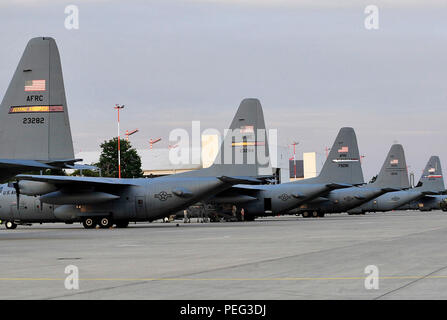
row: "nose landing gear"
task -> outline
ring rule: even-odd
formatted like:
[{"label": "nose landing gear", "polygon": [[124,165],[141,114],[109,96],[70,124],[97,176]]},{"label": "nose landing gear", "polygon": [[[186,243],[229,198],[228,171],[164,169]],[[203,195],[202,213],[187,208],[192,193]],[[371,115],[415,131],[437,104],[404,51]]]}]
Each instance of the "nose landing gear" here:
[{"label": "nose landing gear", "polygon": [[12,221],[6,221],[5,224],[6,229],[15,229],[17,228],[17,224]]}]

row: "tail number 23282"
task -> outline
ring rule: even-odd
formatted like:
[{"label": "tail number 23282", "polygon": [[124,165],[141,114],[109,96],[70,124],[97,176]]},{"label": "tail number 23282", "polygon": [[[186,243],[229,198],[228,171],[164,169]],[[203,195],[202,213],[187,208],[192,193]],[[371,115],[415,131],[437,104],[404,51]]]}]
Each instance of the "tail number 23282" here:
[{"label": "tail number 23282", "polygon": [[23,124],[42,124],[46,121],[45,120],[43,117],[29,117],[27,118],[23,118]]}]

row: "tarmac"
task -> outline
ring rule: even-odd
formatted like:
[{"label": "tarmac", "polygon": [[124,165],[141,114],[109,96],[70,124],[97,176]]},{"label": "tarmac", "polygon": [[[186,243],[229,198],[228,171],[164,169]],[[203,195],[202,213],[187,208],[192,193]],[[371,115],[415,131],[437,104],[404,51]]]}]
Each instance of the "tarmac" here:
[{"label": "tarmac", "polygon": [[[323,218],[306,218],[287,216],[260,219],[252,222],[197,223],[195,218],[188,225],[183,222],[132,224],[127,229],[106,229],[86,230],[80,225],[51,224],[27,226],[20,226],[15,230],[7,230],[0,225],[0,299],[209,299],[447,299],[447,214],[441,211],[425,212],[396,211],[387,213],[372,213],[361,216],[342,214],[327,215]],[[67,289],[65,268],[70,265],[75,266],[79,273],[79,289]],[[370,279],[364,268],[372,265],[378,272],[377,282]]]}]

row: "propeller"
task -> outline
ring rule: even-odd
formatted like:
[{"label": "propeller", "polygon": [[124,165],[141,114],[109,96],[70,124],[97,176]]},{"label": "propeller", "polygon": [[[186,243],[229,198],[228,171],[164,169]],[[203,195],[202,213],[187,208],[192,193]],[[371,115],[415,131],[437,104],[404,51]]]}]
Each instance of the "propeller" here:
[{"label": "propeller", "polygon": [[17,181],[13,183],[13,186],[16,192],[16,198],[17,206],[17,210],[19,210],[20,193],[20,190],[18,181]]}]

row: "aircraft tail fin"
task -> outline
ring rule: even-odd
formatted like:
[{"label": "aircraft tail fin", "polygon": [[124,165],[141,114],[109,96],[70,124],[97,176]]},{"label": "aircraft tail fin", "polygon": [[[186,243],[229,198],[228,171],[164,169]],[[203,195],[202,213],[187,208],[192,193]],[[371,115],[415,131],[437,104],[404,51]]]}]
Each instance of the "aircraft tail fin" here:
[{"label": "aircraft tail fin", "polygon": [[221,145],[220,150],[215,159],[213,165],[208,168],[182,174],[182,176],[236,176],[253,177],[263,175],[261,171],[265,172],[271,166],[270,161],[267,135],[262,106],[258,99],[250,98],[242,100]]},{"label": "aircraft tail fin", "polygon": [[387,156],[385,161],[376,179],[372,184],[376,187],[383,188],[391,188],[404,189],[409,188],[409,181],[406,162],[403,146],[400,144],[393,144],[390,149]]},{"label": "aircraft tail fin", "polygon": [[61,159],[74,159],[74,154],[66,100],[61,65],[58,49],[54,39],[47,37],[32,38],[27,45],[0,106],[0,159],[12,159],[35,160],[46,162]]},{"label": "aircraft tail fin", "polygon": [[419,190],[424,191],[439,192],[445,190],[445,188],[442,171],[440,160],[438,156],[431,156],[424,170],[417,186]]},{"label": "aircraft tail fin", "polygon": [[359,150],[355,132],[353,128],[349,127],[344,127],[339,130],[339,132],[337,136],[319,175],[316,179],[321,182],[332,183],[362,184],[364,181],[361,165]]}]

